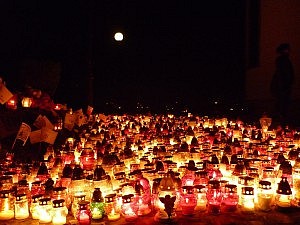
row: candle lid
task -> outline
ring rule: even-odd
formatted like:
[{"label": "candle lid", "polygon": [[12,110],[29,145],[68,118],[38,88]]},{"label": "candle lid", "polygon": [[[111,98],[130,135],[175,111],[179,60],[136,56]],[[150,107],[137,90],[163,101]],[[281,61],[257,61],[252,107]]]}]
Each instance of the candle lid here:
[{"label": "candle lid", "polygon": [[225,187],[225,192],[228,193],[237,193],[237,185],[231,184],[226,184]]},{"label": "candle lid", "polygon": [[272,189],[271,186],[271,182],[263,180],[259,182],[259,186],[261,189],[268,190]]},{"label": "candle lid", "polygon": [[92,196],[92,201],[95,202],[103,202],[102,192],[101,192],[100,188],[95,188]]},{"label": "candle lid", "polygon": [[221,159],[221,164],[224,164],[229,165],[229,160],[227,156],[228,155],[223,155]]},{"label": "candle lid", "polygon": [[239,184],[247,186],[255,184],[254,183],[254,178],[249,176],[240,176],[238,180],[238,182]]},{"label": "candle lid", "polygon": [[63,167],[62,177],[65,178],[72,178],[73,170],[70,164],[65,164],[64,169]]},{"label": "candle lid", "polygon": [[205,186],[203,185],[195,185],[194,188],[197,193],[204,193],[205,191]]},{"label": "candle lid", "polygon": [[65,200],[63,199],[59,199],[57,200],[53,200],[53,208],[59,208],[64,207]]},{"label": "candle lid", "polygon": [[192,186],[182,186],[182,193],[185,194],[193,194],[194,192],[194,187]]},{"label": "candle lid", "polygon": [[54,187],[53,190],[53,194],[58,194],[59,195],[63,193],[65,191],[66,191],[67,188],[65,187]]},{"label": "candle lid", "polygon": [[51,202],[51,198],[43,198],[39,199],[39,205],[47,205]]},{"label": "candle lid", "polygon": [[228,183],[229,185],[229,181],[227,180],[220,180],[220,183],[221,187],[225,187]]},{"label": "candle lid", "polygon": [[106,173],[102,166],[101,165],[97,165],[94,171],[93,176],[93,180],[95,181],[99,181],[105,179],[104,177],[106,177]]},{"label": "candle lid", "polygon": [[130,194],[122,196],[123,203],[131,203],[132,202],[132,198],[135,196],[133,194]]},{"label": "candle lid", "polygon": [[277,192],[279,194],[287,195],[291,195],[292,193],[292,191],[289,184],[287,180],[287,177],[282,177],[281,181],[278,183],[278,187]]},{"label": "candle lid", "polygon": [[242,194],[245,195],[254,195],[254,188],[252,187],[242,187]]},{"label": "candle lid", "polygon": [[124,178],[126,177],[126,173],[124,172],[119,172],[114,174],[115,178],[115,179]]},{"label": "candle lid", "polygon": [[25,179],[18,181],[18,186],[21,187],[28,187],[29,185],[29,184],[26,179]]},{"label": "candle lid", "polygon": [[88,209],[89,203],[88,201],[83,200],[78,202],[79,208],[79,210],[84,210]]},{"label": "candle lid", "polygon": [[41,186],[42,182],[43,181],[35,181],[33,182],[32,183],[32,187],[37,186]]},{"label": "candle lid", "polygon": [[220,187],[220,182],[216,180],[210,180],[208,183],[209,188],[212,189],[219,189]]},{"label": "candle lid", "polygon": [[105,203],[115,202],[114,201],[114,200],[116,196],[116,194],[108,194],[110,195],[106,195],[105,198]]},{"label": "candle lid", "polygon": [[8,183],[12,183],[12,182],[13,177],[11,176],[7,176],[6,174],[5,176],[1,176],[0,178],[0,182],[1,184]]},{"label": "candle lid", "polygon": [[11,190],[1,190],[0,193],[0,198],[8,198],[10,196]]},{"label": "candle lid", "polygon": [[16,196],[16,201],[20,201],[28,199],[27,198],[26,194],[19,194],[17,195]]},{"label": "candle lid", "polygon": [[82,180],[84,177],[84,172],[80,165],[78,164],[76,164],[73,170],[72,179],[73,180]]},{"label": "candle lid", "polygon": [[206,171],[196,171],[195,173],[195,177],[204,178],[208,178],[208,172]]},{"label": "candle lid", "polygon": [[78,202],[82,200],[85,200],[86,195],[82,194],[83,195],[76,195],[75,194],[74,199],[78,200],[76,201]]},{"label": "candle lid", "polygon": [[48,169],[45,162],[42,162],[38,170],[37,175],[48,175]]},{"label": "candle lid", "polygon": [[38,203],[41,198],[43,197],[43,194],[36,194],[38,195],[33,195],[32,198],[33,203]]}]

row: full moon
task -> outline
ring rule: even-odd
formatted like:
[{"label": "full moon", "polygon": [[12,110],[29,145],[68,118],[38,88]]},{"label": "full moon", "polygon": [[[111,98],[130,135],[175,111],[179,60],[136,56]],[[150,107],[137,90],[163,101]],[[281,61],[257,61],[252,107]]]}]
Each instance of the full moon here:
[{"label": "full moon", "polygon": [[117,41],[122,41],[123,39],[123,34],[121,32],[117,32],[116,34],[115,32],[114,39]]}]

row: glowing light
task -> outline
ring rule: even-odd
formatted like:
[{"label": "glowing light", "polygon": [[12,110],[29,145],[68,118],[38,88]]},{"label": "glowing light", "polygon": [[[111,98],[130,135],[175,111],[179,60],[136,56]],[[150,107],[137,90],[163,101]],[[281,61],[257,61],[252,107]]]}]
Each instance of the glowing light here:
[{"label": "glowing light", "polygon": [[116,34],[115,32],[114,39],[117,41],[122,41],[123,39],[124,38],[122,33],[121,32],[117,32]]}]

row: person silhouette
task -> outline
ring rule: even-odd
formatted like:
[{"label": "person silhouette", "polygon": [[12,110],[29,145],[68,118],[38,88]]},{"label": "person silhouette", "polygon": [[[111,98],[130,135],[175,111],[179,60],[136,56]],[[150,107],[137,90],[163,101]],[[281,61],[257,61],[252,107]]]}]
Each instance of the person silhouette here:
[{"label": "person silhouette", "polygon": [[294,70],[293,65],[289,57],[290,53],[290,45],[287,43],[282,43],[277,47],[276,51],[278,55],[275,62],[275,72],[272,78],[271,85],[271,93],[275,100],[275,115],[278,115],[281,122],[286,122],[288,111],[290,106],[292,86],[294,81]]}]

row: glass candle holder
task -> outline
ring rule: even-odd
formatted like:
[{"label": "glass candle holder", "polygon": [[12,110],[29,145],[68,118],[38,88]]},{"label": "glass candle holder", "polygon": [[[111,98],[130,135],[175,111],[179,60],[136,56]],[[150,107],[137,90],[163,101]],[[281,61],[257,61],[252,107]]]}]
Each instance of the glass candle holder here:
[{"label": "glass candle holder", "polygon": [[263,211],[270,211],[272,206],[273,198],[273,192],[272,188],[271,183],[270,181],[264,181],[264,180],[259,182],[258,195],[257,193],[258,201],[258,208]]},{"label": "glass candle holder", "polygon": [[67,189],[66,187],[54,187],[52,193],[51,197],[52,201],[57,200],[61,200],[62,198],[65,202],[66,207],[69,208],[71,205],[71,199],[70,199],[68,194]]},{"label": "glass candle holder", "polygon": [[144,216],[149,214],[150,212],[151,214],[151,208],[149,206],[149,201],[148,203],[142,193],[141,195],[137,194],[135,198],[136,198],[136,203],[138,207],[138,215],[140,216]]},{"label": "glass candle holder", "polygon": [[[253,187],[254,189],[254,184],[255,178],[248,176],[240,176],[239,178],[238,176],[237,192],[238,195],[241,196],[242,196],[242,188],[245,187]],[[241,198],[239,198],[239,202],[241,205]],[[255,192],[255,189],[254,190]]]},{"label": "glass candle holder", "polygon": [[96,162],[94,155],[95,155],[93,149],[91,148],[84,148],[81,153],[80,158],[80,162],[82,165],[83,170],[89,171],[93,170]]},{"label": "glass candle holder", "polygon": [[182,214],[185,215],[192,215],[194,214],[194,210],[197,205],[197,200],[196,196],[194,192],[194,187],[192,186],[183,186],[182,189],[182,193],[180,199],[180,205],[182,209]]},{"label": "glass candle holder", "polygon": [[16,196],[15,207],[15,219],[25,219],[29,217],[29,213],[28,202],[26,195],[27,194],[21,194]]},{"label": "glass candle holder", "polygon": [[52,220],[52,224],[55,225],[61,225],[66,224],[67,220],[66,218],[68,213],[68,210],[66,206],[65,205],[65,201],[64,199],[60,199],[58,200],[53,200]]},{"label": "glass candle holder", "polygon": [[123,203],[122,206],[122,215],[125,219],[125,220],[130,222],[131,221],[135,221],[138,217],[138,207],[135,201],[134,200],[134,196],[133,194],[130,194],[122,196]]},{"label": "glass candle holder", "polygon": [[92,200],[90,204],[90,208],[92,216],[92,219],[102,219],[104,215],[104,204],[102,194],[100,190],[100,188],[95,188],[93,194]]},{"label": "glass candle holder", "polygon": [[51,198],[41,198],[39,201],[39,210],[38,208],[39,216],[39,223],[50,223],[52,220],[52,208]]},{"label": "glass candle holder", "polygon": [[11,195],[11,191],[7,190],[3,190],[5,191],[0,191],[0,220],[9,220],[14,218],[14,203],[13,198]]},{"label": "glass candle holder", "polygon": [[45,193],[45,189],[43,185],[42,186],[42,181],[34,181],[36,182],[32,182],[31,187],[31,196],[37,195],[41,195],[39,194],[44,195]]},{"label": "glass candle holder", "polygon": [[207,186],[208,184],[209,179],[208,174],[206,171],[196,171],[195,174],[194,186],[199,185]]},{"label": "glass candle holder", "polygon": [[49,174],[47,166],[45,162],[42,162],[39,167],[37,173],[36,180],[38,181],[42,181],[42,183],[46,181],[50,176],[50,174]]},{"label": "glass candle holder", "polygon": [[116,199],[116,194],[112,194],[105,196],[105,214],[107,215],[107,219],[110,221],[115,221],[120,219],[120,211],[118,209]]},{"label": "glass candle holder", "polygon": [[32,201],[30,205],[30,211],[32,219],[39,219],[39,200],[43,198],[43,195],[40,194],[32,196]]},{"label": "glass candle holder", "polygon": [[75,217],[76,217],[77,220],[79,225],[90,225],[92,220],[92,217],[91,212],[89,206],[89,202],[85,201],[81,201],[78,203],[79,207],[78,210]]},{"label": "glass candle holder", "polygon": [[189,167],[185,172],[185,173],[182,178],[182,186],[192,186],[194,185],[195,175],[195,170],[192,170],[192,168],[189,169]]},{"label": "glass candle holder", "polygon": [[223,208],[224,212],[233,212],[237,210],[237,206],[239,201],[239,197],[237,193],[237,186],[232,184],[226,184],[225,187],[225,191],[223,195],[223,201],[222,199]]},{"label": "glass candle holder", "polygon": [[221,208],[222,196],[220,188],[220,182],[216,180],[212,180],[210,181],[209,181],[207,193],[208,207],[208,212],[211,214],[219,214],[221,210]]},{"label": "glass candle holder", "polygon": [[294,168],[293,175],[293,188],[295,192],[294,195],[294,202],[295,206],[300,207],[300,169],[298,166],[295,170]]},{"label": "glass candle holder", "polygon": [[194,187],[195,191],[194,191],[196,195],[197,199],[197,204],[195,208],[195,211],[199,211],[201,212],[206,211],[207,205],[206,188],[204,185],[197,185],[195,186]]},{"label": "glass candle holder", "polygon": [[76,217],[76,214],[79,208],[79,202],[84,201],[85,199],[85,195],[75,195],[73,199],[73,201],[71,205],[71,212],[74,217]]},{"label": "glass candle holder", "polygon": [[254,188],[252,187],[242,187],[241,204],[241,211],[247,213],[251,213],[253,212],[255,208],[254,199]]},{"label": "glass candle holder", "polygon": [[27,180],[21,180],[18,182],[17,189],[17,194],[26,194],[26,195],[28,202],[31,202],[31,192],[29,186],[29,182],[28,184]]},{"label": "glass candle holder", "polygon": [[278,183],[278,187],[277,192],[275,199],[275,203],[277,207],[277,209],[282,210],[283,210],[287,209],[291,207],[292,193],[290,186],[286,177],[282,177],[281,181]]},{"label": "glass candle holder", "polygon": [[86,197],[86,201],[89,197],[90,199],[90,194],[88,197],[87,192],[88,194],[87,187],[87,183],[85,179],[82,179],[78,180],[72,180],[71,184],[70,185],[68,191],[69,189],[69,195],[71,199],[72,202],[74,202],[74,198],[76,198],[76,196],[80,196],[85,195]]},{"label": "glass candle holder", "polygon": [[13,177],[11,176],[1,176],[0,179],[0,185],[1,183],[0,187],[1,186],[0,190],[11,190],[13,186]]}]

